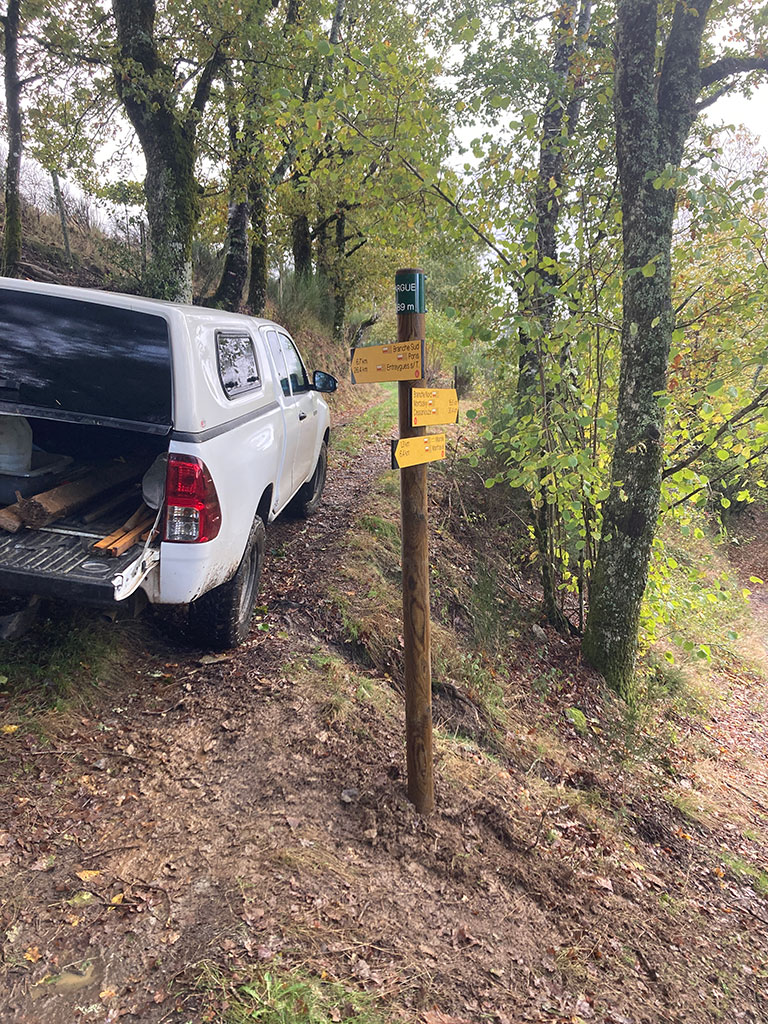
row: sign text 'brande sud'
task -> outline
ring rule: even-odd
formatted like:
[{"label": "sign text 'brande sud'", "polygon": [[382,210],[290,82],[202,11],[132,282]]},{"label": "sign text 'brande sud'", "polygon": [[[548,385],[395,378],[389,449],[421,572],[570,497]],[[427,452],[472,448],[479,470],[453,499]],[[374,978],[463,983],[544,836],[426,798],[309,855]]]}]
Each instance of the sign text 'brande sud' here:
[{"label": "sign text 'brande sud'", "polygon": [[395,279],[395,290],[396,314],[403,314],[410,313],[417,314],[422,314],[426,313],[425,296],[425,274],[418,270],[405,270],[396,272]]},{"label": "sign text 'brande sud'", "polygon": [[351,374],[353,383],[363,383],[418,380],[423,376],[424,344],[420,339],[404,342],[360,347],[351,350]]}]

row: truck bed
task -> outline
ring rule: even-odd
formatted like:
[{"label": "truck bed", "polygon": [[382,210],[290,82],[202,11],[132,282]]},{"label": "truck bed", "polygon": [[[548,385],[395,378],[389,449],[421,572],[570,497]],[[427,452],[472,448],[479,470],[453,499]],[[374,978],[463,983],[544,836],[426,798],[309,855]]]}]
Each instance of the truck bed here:
[{"label": "truck bed", "polygon": [[126,590],[125,597],[136,588],[129,588],[129,579],[135,571],[148,570],[159,556],[159,542],[154,540],[142,560],[145,542],[138,542],[120,556],[112,557],[94,551],[93,544],[118,528],[130,513],[123,509],[111,517],[85,525],[80,518],[71,517],[37,530],[25,529],[13,535],[0,531],[0,590],[19,593],[34,593],[49,597],[69,598],[73,601],[98,605],[110,605],[117,599],[115,581]]}]

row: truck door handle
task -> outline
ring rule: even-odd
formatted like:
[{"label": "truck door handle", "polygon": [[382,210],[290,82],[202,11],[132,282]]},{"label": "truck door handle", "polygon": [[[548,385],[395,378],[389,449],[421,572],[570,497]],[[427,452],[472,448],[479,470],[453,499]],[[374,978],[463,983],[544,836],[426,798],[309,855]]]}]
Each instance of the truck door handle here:
[{"label": "truck door handle", "polygon": [[307,414],[305,412],[301,411],[299,414],[299,421],[303,421],[307,418]]}]

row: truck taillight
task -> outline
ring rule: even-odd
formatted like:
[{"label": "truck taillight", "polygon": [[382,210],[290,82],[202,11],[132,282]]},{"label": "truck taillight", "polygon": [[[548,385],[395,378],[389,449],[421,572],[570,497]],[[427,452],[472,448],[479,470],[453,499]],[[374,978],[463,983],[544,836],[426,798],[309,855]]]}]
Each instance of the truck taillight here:
[{"label": "truck taillight", "polygon": [[215,486],[208,470],[202,460],[193,456],[170,454],[168,460],[166,479],[164,539],[171,542],[198,543],[209,541],[218,535],[221,524],[221,511]]}]

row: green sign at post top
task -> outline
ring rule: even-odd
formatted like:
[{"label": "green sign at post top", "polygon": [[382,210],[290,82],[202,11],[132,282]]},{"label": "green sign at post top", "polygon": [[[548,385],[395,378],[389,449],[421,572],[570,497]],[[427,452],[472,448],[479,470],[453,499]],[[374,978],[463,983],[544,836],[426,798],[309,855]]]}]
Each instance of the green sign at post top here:
[{"label": "green sign at post top", "polygon": [[396,272],[395,278],[395,297],[397,314],[422,314],[426,313],[425,296],[425,274],[422,270],[409,269]]}]

